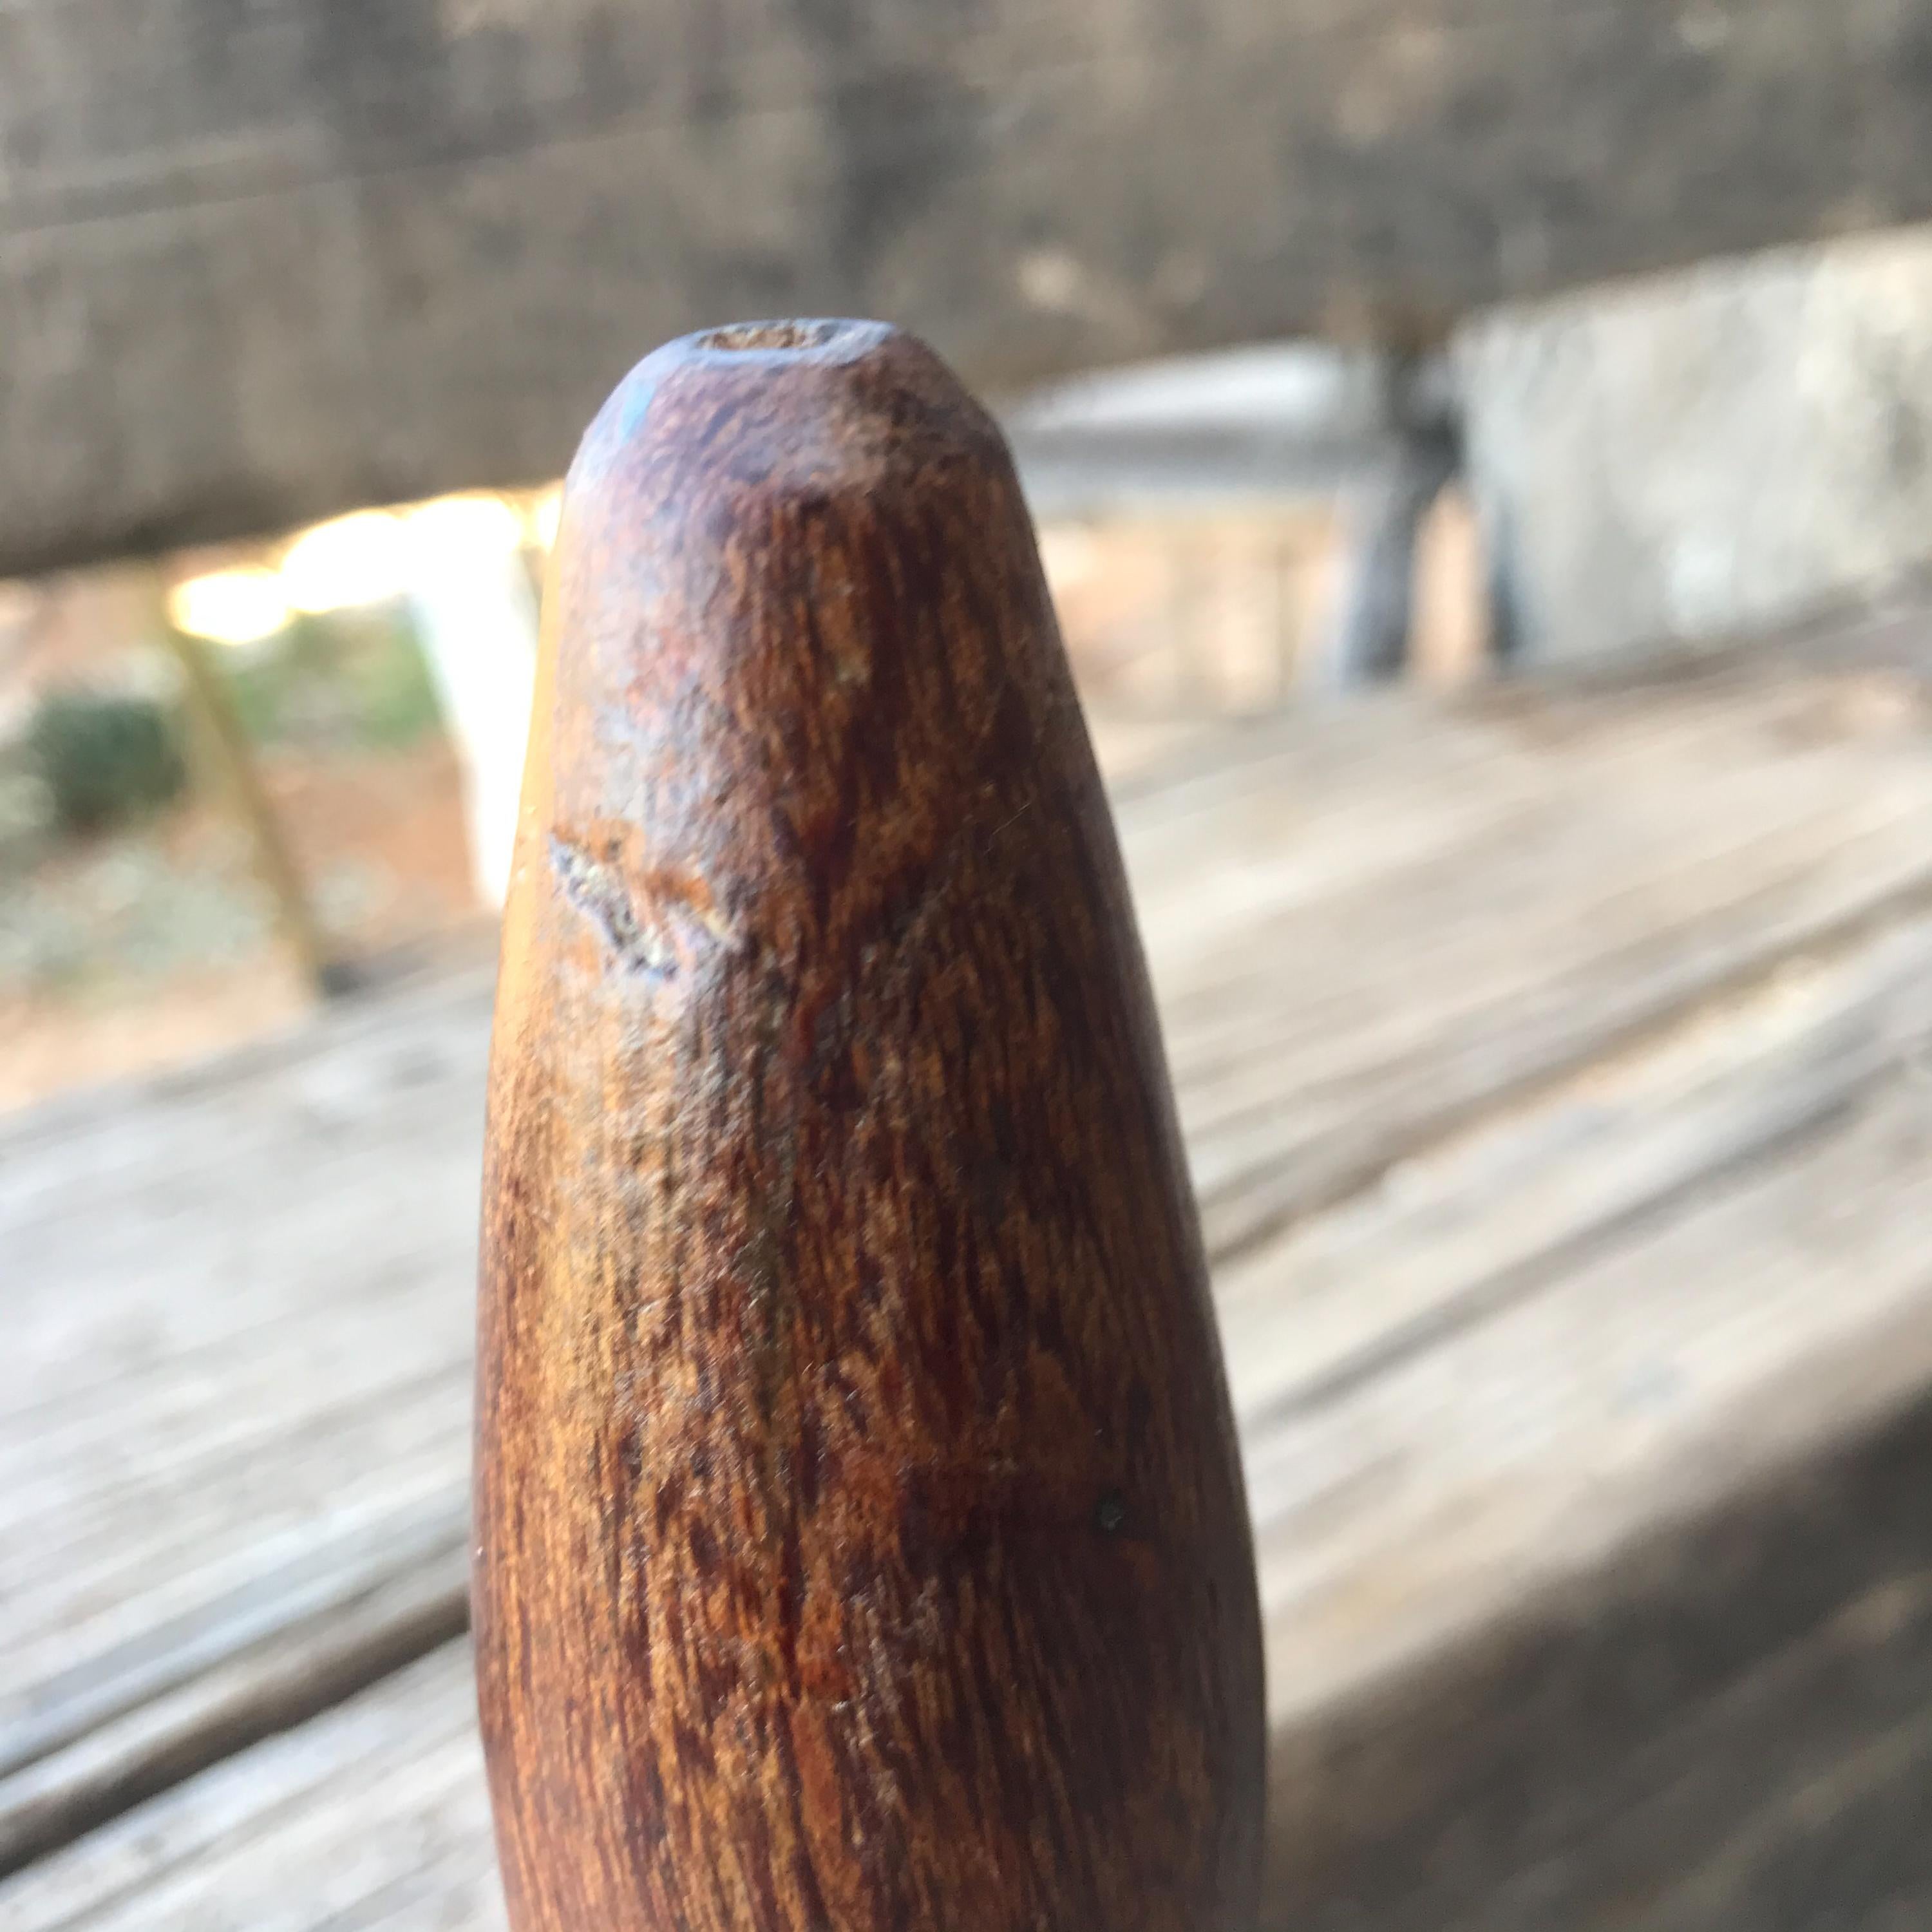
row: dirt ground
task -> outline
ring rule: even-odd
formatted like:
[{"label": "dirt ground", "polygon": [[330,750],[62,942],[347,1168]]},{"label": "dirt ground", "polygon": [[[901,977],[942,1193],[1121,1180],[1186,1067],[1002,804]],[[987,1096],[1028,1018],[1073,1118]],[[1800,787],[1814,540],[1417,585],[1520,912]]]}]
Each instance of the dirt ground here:
[{"label": "dirt ground", "polygon": [[[68,1088],[164,1070],[299,1018],[315,998],[275,930],[272,900],[251,869],[250,842],[234,812],[206,791],[162,819],[44,856],[26,873],[0,872],[0,1110],[19,1108]],[[1054,526],[1042,530],[1042,548],[1067,644],[1106,762],[1119,774],[1155,757],[1166,740],[1213,717],[1264,712],[1292,701],[1336,594],[1338,526],[1334,506],[1318,504]],[[406,749],[261,753],[261,769],[324,929],[340,956],[374,975],[443,947],[487,950],[492,926],[470,883],[458,764],[448,742],[433,733]],[[14,699],[30,689],[35,664],[51,679],[111,662],[154,594],[149,578],[127,570],[94,573],[49,598],[13,653]],[[1418,676],[1433,684],[1456,683],[1474,668],[1484,646],[1472,626],[1478,548],[1468,506],[1452,497],[1431,518],[1418,569]]]},{"label": "dirt ground", "polygon": [[[17,1108],[72,1086],[160,1070],[297,1019],[315,998],[274,929],[272,902],[250,869],[248,843],[223,802],[198,798],[147,826],[63,850],[0,889],[0,1108]],[[408,750],[328,759],[269,758],[262,770],[330,940],[344,956],[376,974],[439,947],[488,945],[488,921],[471,888],[456,760],[446,744],[431,738]]]}]

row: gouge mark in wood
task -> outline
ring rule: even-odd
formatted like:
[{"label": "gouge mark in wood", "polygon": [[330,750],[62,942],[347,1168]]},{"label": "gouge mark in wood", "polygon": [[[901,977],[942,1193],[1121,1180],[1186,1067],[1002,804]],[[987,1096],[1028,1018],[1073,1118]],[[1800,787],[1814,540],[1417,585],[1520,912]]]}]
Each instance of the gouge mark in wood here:
[{"label": "gouge mark in wood", "polygon": [[[601,837],[576,838],[553,831],[548,842],[550,862],[566,898],[593,925],[608,949],[628,971],[656,976],[670,976],[707,944],[734,953],[745,949],[745,938],[718,908],[705,882],[695,874],[662,868],[638,874],[623,862],[626,827]],[[637,877],[638,890],[633,890],[628,877]]]}]

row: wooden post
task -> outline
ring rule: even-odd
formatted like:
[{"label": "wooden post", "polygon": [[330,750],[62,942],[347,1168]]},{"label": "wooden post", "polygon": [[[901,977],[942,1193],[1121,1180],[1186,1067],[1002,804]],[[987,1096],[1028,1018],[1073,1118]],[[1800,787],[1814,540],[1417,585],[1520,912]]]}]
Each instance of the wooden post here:
[{"label": "wooden post", "polygon": [[1247,1516],[1197,1228],[1125,880],[1019,494],[1000,434],[928,350],[880,324],[746,325],[674,342],[635,369],[590,428],[572,468],[552,574],[497,1003],[484,1209],[475,1594],[481,1711],[510,1916],[516,1932],[1248,1932],[1256,1912],[1264,1734],[1258,1620]]},{"label": "wooden post", "polygon": [[1392,680],[1404,674],[1411,662],[1418,536],[1430,508],[1460,466],[1459,439],[1438,365],[1406,355],[1392,355],[1388,363],[1388,438],[1384,448],[1345,498],[1343,580],[1330,640],[1314,666],[1321,682],[1338,691]]},{"label": "wooden post", "polygon": [[315,994],[325,999],[352,992],[361,982],[353,967],[332,956],[275,809],[262,782],[240,721],[201,640],[179,631],[163,616],[160,629],[182,669],[190,712],[207,754],[242,823],[257,877],[272,904],[278,932]]}]

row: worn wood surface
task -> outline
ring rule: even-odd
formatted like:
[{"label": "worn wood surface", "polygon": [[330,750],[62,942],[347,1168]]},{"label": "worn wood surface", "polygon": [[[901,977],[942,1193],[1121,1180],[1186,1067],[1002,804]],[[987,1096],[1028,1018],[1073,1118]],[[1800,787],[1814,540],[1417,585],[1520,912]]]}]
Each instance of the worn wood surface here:
[{"label": "worn wood surface", "polygon": [[[1116,806],[1202,1200],[1262,1562],[1274,1772],[1265,1924],[1402,1927],[1629,1924],[1771,1928],[1916,1924],[1925,1911],[1932,1341],[1928,823],[1932,749],[1918,620],[1888,662],[1730,669],[1661,686],[1483,694],[1439,714],[1399,700],[1214,741],[1116,786]],[[0,1820],[38,1859],[0,1889],[8,1924],[258,1924],[274,1906],[292,1926],[496,1922],[464,1647],[321,1708],[436,1640],[460,1610],[473,1194],[487,986],[410,988],[218,1071],[28,1117],[0,1142],[12,1373],[0,1387],[0,1640],[11,1664]],[[226,1754],[308,1708],[322,1714],[246,1757]]]},{"label": "worn wood surface", "polygon": [[556,475],[595,406],[645,344],[746,313],[874,313],[919,328],[979,383],[1314,328],[1413,343],[1470,304],[1729,250],[1932,214],[1928,0],[1832,6],[1801,0],[1334,0],[916,4],[910,0],[611,1],[20,0],[0,16],[0,574],[284,525],[354,504]]},{"label": "worn wood surface", "polygon": [[890,1929],[955,1922],[989,1932],[1088,1924],[1171,1932],[1254,1922],[1264,1768],[1261,1644],[1248,1520],[1196,1218],[1125,878],[1016,476],[994,424],[923,344],[877,323],[797,322],[717,330],[666,344],[628,376],[588,431],[566,482],[502,943],[485,1150],[474,1538],[479,1700],[510,1917],[520,1932]]}]

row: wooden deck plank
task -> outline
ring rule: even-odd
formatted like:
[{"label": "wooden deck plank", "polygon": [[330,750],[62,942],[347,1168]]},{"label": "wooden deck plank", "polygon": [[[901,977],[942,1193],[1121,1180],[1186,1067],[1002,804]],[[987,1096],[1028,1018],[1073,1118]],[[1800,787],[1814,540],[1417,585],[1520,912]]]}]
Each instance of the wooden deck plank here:
[{"label": "wooden deck plank", "polygon": [[191,1925],[207,1932],[300,1932],[393,1923],[394,1888],[428,1880],[435,1905],[404,1922],[446,1928],[501,1926],[466,1640],[447,1645],[312,1723],[235,1756],[95,1834],[56,1860],[0,1883],[0,1917],[22,1932],[86,1923],[96,1932]]},{"label": "wooden deck plank", "polygon": [[1872,1084],[1925,1054],[1932,939],[1922,914],[1884,934],[1846,944],[1835,954],[1792,958],[1749,988],[1718,996],[1660,1037],[1596,1064],[1513,1112],[1390,1169],[1382,1186],[1241,1255],[1220,1269],[1216,1283],[1236,1406],[1254,1426],[1334,1402],[1565,1272],[1583,1269],[1632,1222],[1818,1132],[1864,1099]]},{"label": "wooden deck plank", "polygon": [[[1563,1906],[1521,1922],[1571,1924],[1594,1909],[1600,1870],[1590,1841],[1644,1751],[1650,1773],[1714,1786],[1696,1826],[1621,1848],[1659,1892],[1676,1881],[1688,1838],[1705,1857],[1755,1817],[1750,1780],[1769,1770],[1804,1788],[1828,1765],[1828,1739],[1785,1705],[1785,1732],[1743,1760],[1714,1716],[1701,1739],[1691,1720],[1850,1613],[1862,1669],[1906,1720],[1928,1686],[1927,1625],[1914,1606],[1932,1571],[1932,1521],[1898,1510],[1889,1488],[1932,1479],[1932,1090],[1922,1072],[1932,1021],[1932,931],[1921,926],[1844,972],[1867,984],[1822,994],[1802,1024],[1747,1009],[1734,1023],[1784,1036],[1741,1083],[1718,1022],[1669,1051],[1718,1050],[1724,1104],[1704,1106],[1703,1132],[1642,1098],[1666,1069],[1641,1063],[1606,1090],[1472,1142],[1459,1160],[1492,1177],[1535,1141],[1555,1160],[1533,1192],[1596,1203],[1526,1264],[1509,1252],[1444,1282],[1398,1348],[1302,1388],[1257,1365],[1264,1409],[1244,1436],[1270,1626],[1280,1904],[1285,1923],[1312,1922],[1338,1889],[1434,1924],[1497,1924],[1496,1874],[1564,1861]],[[1392,1247],[1474,1245],[1438,1194],[1436,1214],[1404,1203],[1382,1234]],[[1403,1697],[1426,1714],[1384,1720],[1406,1750],[1351,1760],[1336,1740]],[[1741,1084],[1766,1096],[1766,1132],[1736,1140]],[[1648,1206],[1637,1211],[1604,1167],[1652,1174]],[[1624,1593],[1639,1599],[1646,1642],[1618,1647]],[[1492,1179],[1472,1218],[1513,1236]],[[1787,1489],[1806,1501],[1796,1523],[1780,1520]],[[1858,1461],[1874,1442],[1889,1484]],[[1537,1622],[1552,1604],[1564,1634],[1559,1642]],[[1357,1278],[1372,1295],[1396,1271]],[[1244,1323],[1229,1312],[1235,1360]],[[1628,1137],[1654,1144],[1635,1162]]]},{"label": "wooden deck plank", "polygon": [[[1686,1017],[1672,1032],[1438,1150],[1396,1187],[1315,1220],[1219,1283],[1262,1556],[1274,1745],[1270,1926],[1810,1926],[1822,1897],[1856,1924],[1932,1903],[1923,1833],[1932,1744],[1932,1528],[1920,1506],[1932,1455],[1932,920],[1919,920]],[[464,1648],[459,1644],[95,1834],[0,1888],[25,1932],[71,1922],[170,1931],[259,1924],[265,1900],[299,1897],[312,1867],[316,1899],[271,1921],[293,1927],[499,1924]],[[1406,1329],[1406,1344],[1372,1370],[1338,1376],[1321,1307],[1352,1290],[1371,1299],[1364,1339]]]},{"label": "wooden deck plank", "polygon": [[[1467,709],[1456,730],[1393,742],[1366,724],[1312,760],[1306,738],[1291,736],[1264,765],[1266,783],[1237,771],[1124,807],[1121,814],[1210,1249],[1226,1253],[1354,1187],[1501,1092],[1554,1076],[1720,987],[1932,884],[1922,830],[1927,772],[1917,730],[1861,724],[1858,679],[1744,680],[1624,701],[1503,694]],[[1386,765],[1408,778],[1369,784],[1354,774]]]},{"label": "wooden deck plank", "polygon": [[[1307,730],[1253,734],[1181,777],[1127,787],[1120,809],[1210,1228],[1268,1573],[1281,1736],[1312,1736],[1423,1658],[1480,1636],[1510,1592],[1556,1589],[1665,1514],[1704,1507],[1698,1432],[1761,1395],[1778,1349],[1843,1350],[1860,1373],[1816,1422],[1722,1469],[1736,1484],[1932,1378],[1908,1333],[1864,1376],[1856,1345],[1916,1305],[1912,1124],[1928,951],[1917,920],[1932,773],[1916,713],[1880,728],[1841,675],[1778,684],[1717,676],[1687,692],[1490,698],[1444,719],[1391,705]],[[0,1862],[45,1850],[254,1735],[330,1702],[446,1633],[460,1616],[475,1160],[487,979],[418,990],[131,1100],[59,1106],[0,1134],[0,1221],[21,1374],[0,1390],[0,1567],[28,1580],[0,1606],[0,1640],[22,1665],[0,1709]],[[1523,1390],[1592,1328],[1591,1296],[1664,1303],[1656,1334],[1692,1352],[1727,1336],[1723,1285],[1773,1310],[1731,1382],[1690,1378],[1651,1418],[1622,1492],[1587,1458],[1624,1440],[1597,1383],[1539,1398],[1568,1415],[1567,1447],[1526,1484],[1445,1376]],[[1780,1174],[1770,1202],[1862,1200],[1880,1228],[1834,1259],[1817,1228],[1760,1205],[1733,1229],[1733,1260],[1707,1230],[1737,1176]],[[1273,1189],[1264,1215],[1218,1208],[1210,1162],[1228,1144]],[[1338,1167],[1306,1120],[1358,1136]],[[1413,1566],[1379,1580],[1360,1566],[1382,1547]],[[1445,1442],[1400,1433],[1409,1408]],[[1572,1517],[1595,1524],[1597,1544],[1564,1540]]]}]

